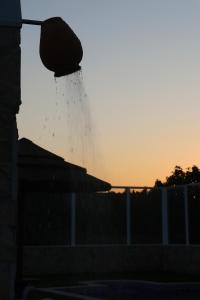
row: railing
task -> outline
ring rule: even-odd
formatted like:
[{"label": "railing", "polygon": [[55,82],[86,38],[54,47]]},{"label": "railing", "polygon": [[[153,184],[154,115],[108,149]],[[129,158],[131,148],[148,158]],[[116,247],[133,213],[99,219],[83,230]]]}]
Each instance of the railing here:
[{"label": "railing", "polygon": [[[112,189],[121,189],[125,190],[126,198],[126,243],[128,246],[132,244],[132,237],[134,234],[131,224],[132,224],[131,199],[131,190],[150,190],[154,187],[142,186],[112,186]],[[157,187],[156,189],[161,192],[161,205],[162,227],[162,245],[169,245],[169,235],[168,212],[168,196],[167,192],[171,189],[174,189],[174,187]],[[200,183],[184,185],[175,186],[183,189],[184,207],[184,215],[185,237],[185,244],[188,245],[190,244],[189,227],[188,204],[188,187],[195,186],[200,186]],[[76,194],[71,192],[71,240],[71,246],[76,246]]]},{"label": "railing", "polygon": [[131,238],[132,234],[131,229],[131,221],[132,217],[131,212],[131,194],[131,189],[134,190],[148,190],[153,189],[153,187],[137,186],[112,186],[112,189],[124,189],[126,194],[126,243],[127,245],[131,245]]}]

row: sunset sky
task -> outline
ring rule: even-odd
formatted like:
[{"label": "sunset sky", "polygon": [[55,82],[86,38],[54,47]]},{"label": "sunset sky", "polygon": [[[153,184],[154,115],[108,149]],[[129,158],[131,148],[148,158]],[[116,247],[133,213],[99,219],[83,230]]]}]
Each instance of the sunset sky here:
[{"label": "sunset sky", "polygon": [[[153,185],[157,178],[164,180],[177,164],[185,168],[195,164],[200,167],[200,0],[194,0],[41,0],[21,0],[23,18],[42,20],[55,16],[61,16],[73,29],[81,40],[84,53],[82,68],[84,85],[88,98],[91,116],[92,132],[92,138],[91,147],[95,147],[93,162],[88,168],[88,172],[110,182],[113,185]],[[62,129],[65,118],[63,111],[63,103],[59,102],[60,85],[55,83],[53,73],[44,68],[40,60],[39,51],[40,27],[24,25],[22,31],[22,103],[18,120],[18,125],[20,137],[27,137],[40,145],[65,157],[65,159],[81,165],[84,163],[63,150],[70,142]],[[78,120],[72,124],[79,124]],[[56,115],[60,117],[55,121]]]}]

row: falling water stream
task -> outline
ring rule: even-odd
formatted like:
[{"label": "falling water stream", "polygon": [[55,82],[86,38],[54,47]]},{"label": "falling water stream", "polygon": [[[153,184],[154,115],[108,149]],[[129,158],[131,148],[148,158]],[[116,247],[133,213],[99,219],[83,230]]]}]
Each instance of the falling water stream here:
[{"label": "falling water stream", "polygon": [[50,136],[52,146],[54,145],[57,150],[56,153],[65,158],[66,161],[85,167],[90,172],[94,172],[96,157],[95,153],[96,151],[96,146],[94,130],[94,124],[92,121],[90,109],[89,99],[86,93],[83,82],[82,72],[79,71],[70,75],[58,78],[55,79],[55,101],[53,111],[50,115],[45,115],[43,122],[43,134],[41,135],[41,139],[45,138],[45,136]]}]

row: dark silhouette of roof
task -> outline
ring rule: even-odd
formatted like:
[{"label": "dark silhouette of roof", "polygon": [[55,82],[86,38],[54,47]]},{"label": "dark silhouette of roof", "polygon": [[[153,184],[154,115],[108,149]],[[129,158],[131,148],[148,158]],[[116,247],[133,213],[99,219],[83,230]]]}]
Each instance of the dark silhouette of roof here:
[{"label": "dark silhouette of roof", "polygon": [[61,157],[37,145],[31,141],[25,138],[23,138],[18,141],[18,160],[19,178],[19,182],[20,188],[29,191],[42,191],[47,192],[51,191],[58,192],[86,192],[105,191],[110,190],[111,186],[110,184],[106,182],[88,174],[86,169],[76,165],[67,162]]}]

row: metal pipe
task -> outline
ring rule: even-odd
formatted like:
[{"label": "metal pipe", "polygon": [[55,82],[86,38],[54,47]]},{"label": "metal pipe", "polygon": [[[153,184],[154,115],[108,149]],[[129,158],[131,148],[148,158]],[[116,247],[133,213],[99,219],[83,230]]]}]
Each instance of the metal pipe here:
[{"label": "metal pipe", "polygon": [[110,188],[115,189],[124,189],[128,188],[133,189],[140,189],[153,190],[151,189],[158,190],[162,190],[163,187],[167,187],[168,190],[172,189],[181,188],[185,188],[183,187],[187,185],[187,187],[200,186],[200,183],[198,182],[196,183],[191,183],[184,185],[185,184],[181,185],[165,186],[156,187],[144,186],[113,186]]},{"label": "metal pipe", "polygon": [[76,244],[76,195],[73,191],[73,193],[71,193],[71,246],[75,246]]},{"label": "metal pipe", "polygon": [[127,245],[131,245],[131,206],[130,189],[128,188],[126,188],[126,231]]},{"label": "metal pipe", "polygon": [[161,203],[162,211],[162,241],[163,245],[168,245],[169,241],[168,230],[168,203],[167,192],[167,188],[165,187],[161,189],[162,193],[162,199],[161,197],[162,205]]},{"label": "metal pipe", "polygon": [[128,189],[126,188],[133,189],[143,189],[147,190],[154,189],[154,187],[142,186],[113,186],[110,188],[115,189]]},{"label": "metal pipe", "polygon": [[188,189],[187,185],[185,186],[184,187],[184,203],[185,219],[185,235],[186,245],[189,245],[190,241],[189,236],[189,221],[188,206]]},{"label": "metal pipe", "polygon": [[35,25],[42,25],[43,21],[36,20],[22,19],[22,24]]}]

